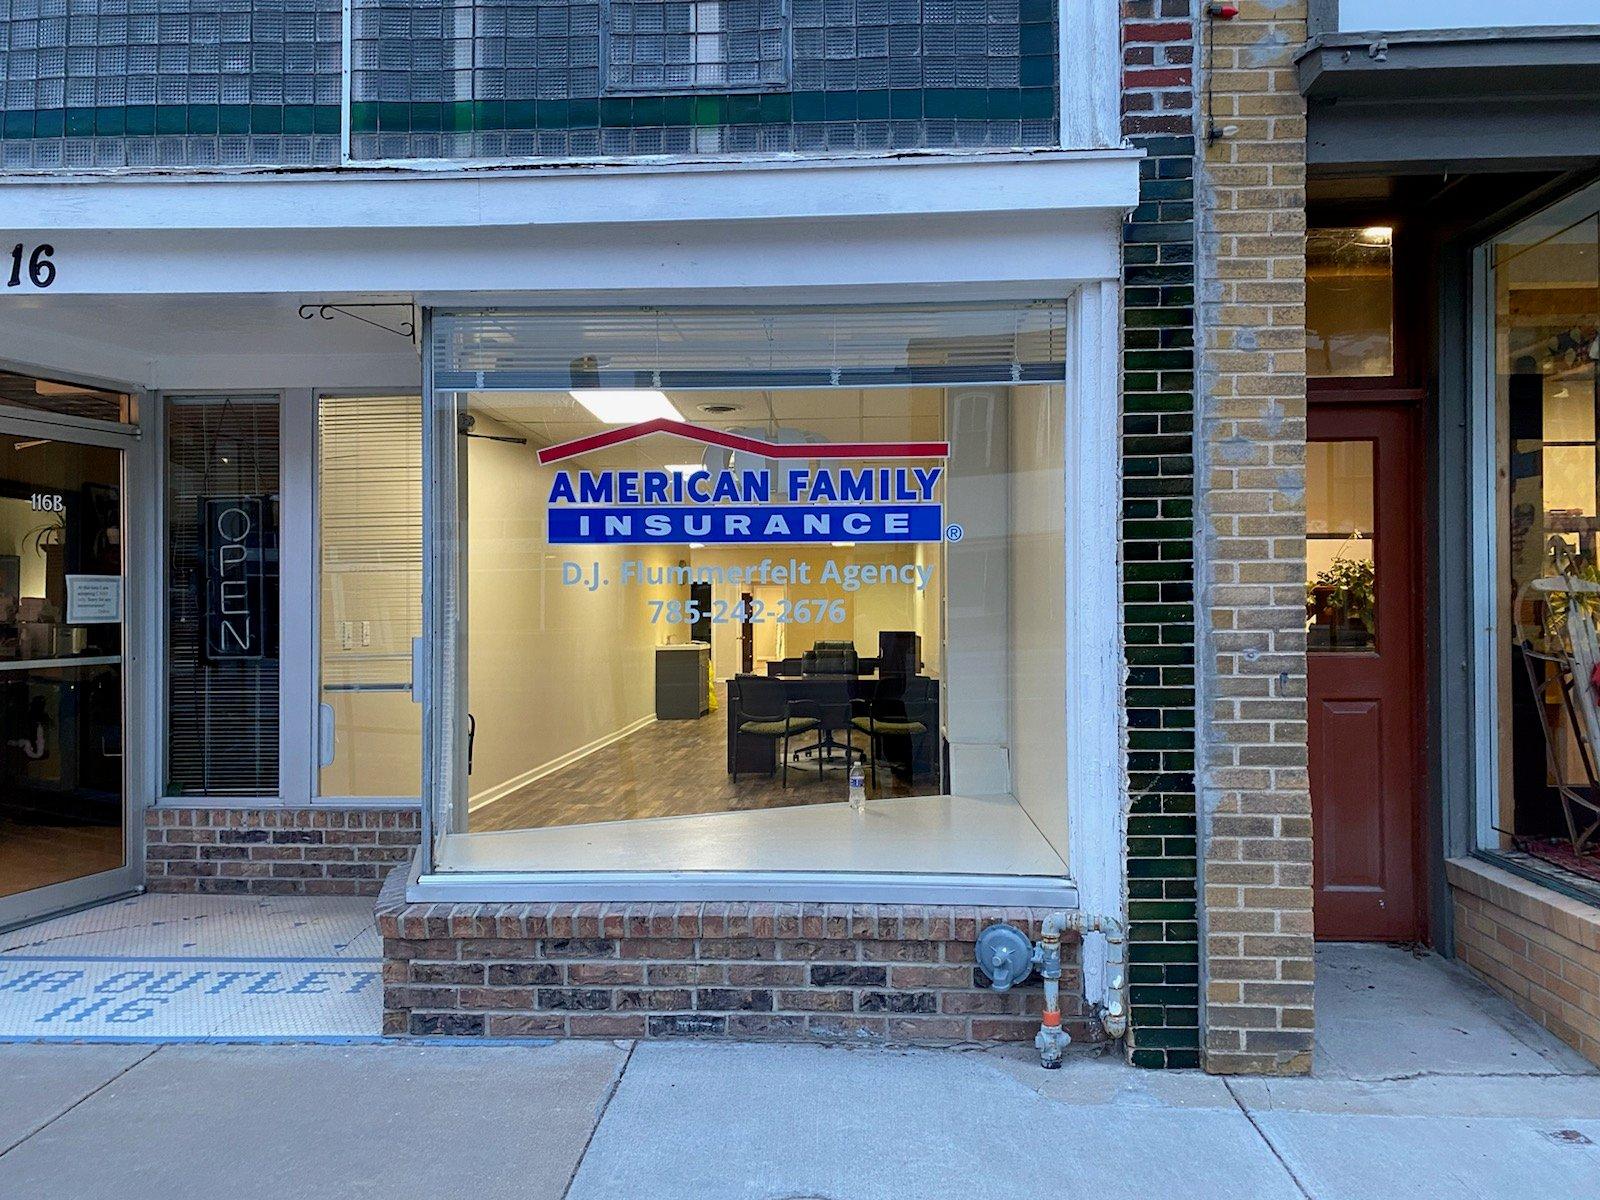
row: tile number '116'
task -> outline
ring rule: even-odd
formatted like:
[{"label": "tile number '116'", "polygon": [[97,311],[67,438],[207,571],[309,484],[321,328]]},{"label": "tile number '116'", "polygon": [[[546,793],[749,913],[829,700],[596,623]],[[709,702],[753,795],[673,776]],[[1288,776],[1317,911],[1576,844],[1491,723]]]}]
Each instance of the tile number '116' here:
[{"label": "tile number '116'", "polygon": [[25,244],[19,243],[11,247],[9,253],[9,268],[6,287],[16,287],[21,285],[25,269],[28,281],[40,289],[48,288],[56,281],[57,269],[52,259],[54,248],[51,244],[41,244],[29,250]]}]

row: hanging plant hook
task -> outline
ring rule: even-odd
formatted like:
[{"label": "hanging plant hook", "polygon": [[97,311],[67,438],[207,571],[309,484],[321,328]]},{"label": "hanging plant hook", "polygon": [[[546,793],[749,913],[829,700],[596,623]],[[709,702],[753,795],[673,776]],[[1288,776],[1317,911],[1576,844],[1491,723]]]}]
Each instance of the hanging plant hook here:
[{"label": "hanging plant hook", "polygon": [[[306,320],[317,318],[332,320],[337,315],[344,316],[389,333],[415,342],[416,329],[412,304],[399,302],[372,302],[367,303],[333,304],[302,304],[298,310],[299,318]],[[401,321],[398,328],[372,319],[352,310],[359,309],[390,309],[405,308],[409,318]]]}]

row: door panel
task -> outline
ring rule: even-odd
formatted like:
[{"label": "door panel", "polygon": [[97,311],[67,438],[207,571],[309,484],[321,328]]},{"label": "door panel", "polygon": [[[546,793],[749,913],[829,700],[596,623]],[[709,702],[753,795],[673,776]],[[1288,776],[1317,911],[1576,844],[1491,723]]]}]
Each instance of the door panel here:
[{"label": "door panel", "polygon": [[1423,933],[1419,898],[1418,649],[1419,629],[1413,415],[1404,407],[1332,404],[1311,409],[1307,455],[1309,750],[1314,836],[1316,932],[1320,938],[1351,940],[1415,940]]},{"label": "door panel", "polygon": [[105,881],[105,895],[127,889],[127,853],[124,754],[123,450],[0,429],[0,924],[94,898],[96,879]]}]

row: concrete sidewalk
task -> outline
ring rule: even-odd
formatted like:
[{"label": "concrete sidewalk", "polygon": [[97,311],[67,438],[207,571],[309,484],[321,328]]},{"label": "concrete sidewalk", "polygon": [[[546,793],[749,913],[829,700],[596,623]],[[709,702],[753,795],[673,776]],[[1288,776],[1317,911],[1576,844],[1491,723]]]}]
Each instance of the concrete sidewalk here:
[{"label": "concrete sidewalk", "polygon": [[0,1048],[0,1195],[12,1200],[118,1197],[490,1198],[852,1200],[1023,1195],[1109,1200],[1158,1197],[1371,1198],[1529,1197],[1578,1200],[1600,1194],[1600,1074],[1448,963],[1395,950],[1361,947],[1322,951],[1318,989],[1322,1032],[1316,1079],[1275,1082],[1135,1071],[1114,1058],[1074,1055],[1060,1072],[1041,1072],[1030,1052],[871,1049],[775,1045],[576,1043],[542,1046],[415,1046],[18,1045]]}]

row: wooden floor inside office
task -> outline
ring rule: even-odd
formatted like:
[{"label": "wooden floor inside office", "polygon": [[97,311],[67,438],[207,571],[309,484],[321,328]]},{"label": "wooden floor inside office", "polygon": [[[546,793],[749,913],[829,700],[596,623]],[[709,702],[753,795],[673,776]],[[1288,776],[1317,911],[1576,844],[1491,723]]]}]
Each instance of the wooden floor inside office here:
[{"label": "wooden floor inside office", "polygon": [[[471,811],[470,832],[539,828],[619,820],[786,807],[846,801],[849,776],[841,757],[819,775],[814,758],[792,758],[785,789],[779,776],[741,775],[736,783],[726,770],[726,707],[694,721],[658,721],[518,791]],[[880,758],[876,787],[868,778],[868,795],[875,798],[940,794],[936,772],[919,773],[914,784],[894,775]],[[816,743],[816,735],[810,732],[791,741],[791,753]],[[855,733],[852,744],[865,751],[867,737]]]}]

